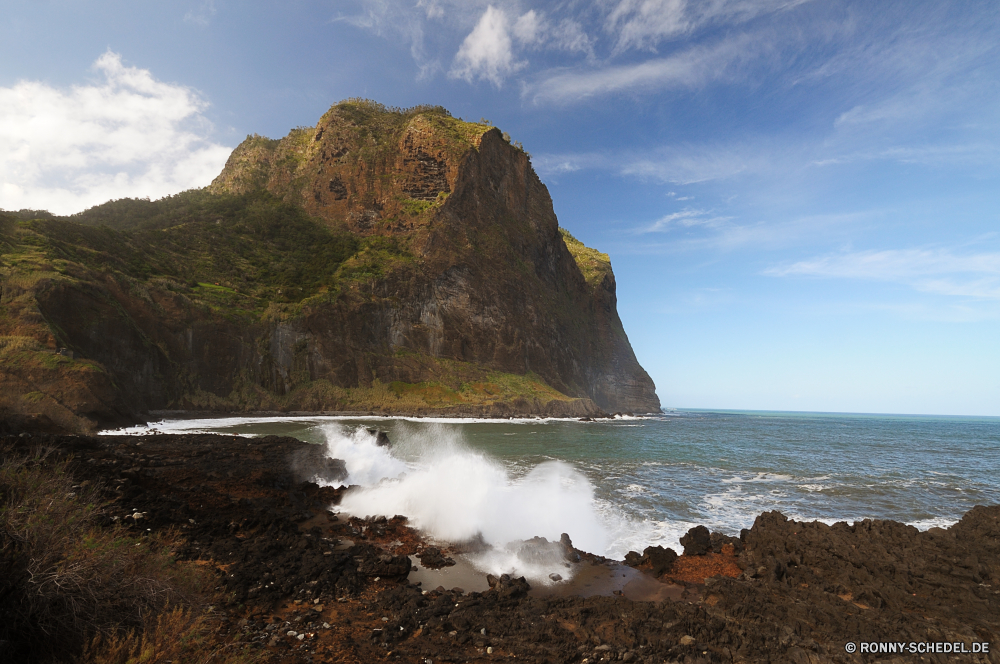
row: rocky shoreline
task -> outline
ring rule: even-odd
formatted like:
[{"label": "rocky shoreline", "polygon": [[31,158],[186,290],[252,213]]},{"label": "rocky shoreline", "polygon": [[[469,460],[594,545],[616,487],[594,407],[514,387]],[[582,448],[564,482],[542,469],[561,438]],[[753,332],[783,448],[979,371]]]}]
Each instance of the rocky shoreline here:
[{"label": "rocky shoreline", "polygon": [[654,415],[659,413],[608,412],[590,407],[579,409],[574,406],[587,400],[579,399],[565,402],[553,401],[524,409],[517,409],[508,404],[498,404],[484,407],[462,406],[443,408],[396,409],[391,411],[371,410],[292,410],[286,411],[268,410],[246,411],[184,410],[152,410],[148,412],[147,424],[155,418],[184,419],[201,419],[231,417],[341,417],[446,418],[489,419],[503,420],[514,418],[571,418],[587,420],[610,419],[623,416]]},{"label": "rocky shoreline", "polygon": [[[361,418],[376,417],[456,418],[504,420],[522,418],[562,418],[588,421],[636,415],[632,412],[605,412],[588,399],[573,399],[568,401],[554,400],[545,403],[522,401],[484,405],[464,405],[449,407],[399,409],[385,410],[377,408],[366,410],[215,410],[208,409],[188,410],[181,409],[150,410],[141,415],[127,415],[102,420],[103,429],[125,428],[147,425],[160,419],[203,419],[229,417],[356,417]],[[0,411],[0,436],[13,432],[26,431],[60,435],[93,434],[93,428],[75,428],[55,421],[43,414],[23,414]]]},{"label": "rocky shoreline", "polygon": [[[614,562],[573,549],[568,539],[561,544],[581,576],[629,581],[623,588],[608,583],[589,593],[545,591],[517,578],[490,578],[481,590],[427,586],[413,581],[425,570],[447,565],[462,549],[425,541],[399,514],[347,519],[336,507],[347,488],[322,488],[310,481],[318,471],[332,481],[343,476],[343,464],[324,458],[322,448],[285,437],[246,438],[218,435],[74,436],[27,433],[0,437],[4,455],[46,453],[49,460],[64,460],[75,482],[99,487],[109,500],[108,523],[123,524],[138,537],[174,531],[178,563],[212,568],[226,603],[213,609],[224,633],[273,662],[671,662],[1000,662],[1000,506],[974,508],[951,528],[925,531],[891,521],[828,524],[794,522],[775,512],[761,514],[750,529],[733,538],[696,527],[685,537],[683,555],[655,547]],[[991,644],[987,654],[910,653],[911,644],[940,643]],[[866,654],[870,643],[905,643],[903,654]],[[6,634],[6,646],[14,652],[17,635]],[[629,599],[640,586],[649,600]]]}]

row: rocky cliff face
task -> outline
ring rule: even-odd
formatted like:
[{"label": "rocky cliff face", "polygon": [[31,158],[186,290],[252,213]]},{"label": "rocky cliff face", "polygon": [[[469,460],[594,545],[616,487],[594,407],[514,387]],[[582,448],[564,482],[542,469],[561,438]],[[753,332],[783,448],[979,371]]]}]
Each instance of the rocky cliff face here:
[{"label": "rocky cliff face", "polygon": [[[588,398],[609,411],[659,411],[653,383],[637,362],[616,310],[615,280],[609,263],[588,282],[561,234],[548,192],[532,169],[527,154],[510,144],[496,128],[463,122],[438,111],[388,119],[348,104],[336,106],[312,129],[299,129],[275,144],[253,136],[238,148],[211,187],[212,191],[238,193],[259,185],[332,224],[345,224],[353,233],[403,238],[418,257],[417,265],[388,276],[366,290],[371,297],[364,313],[369,322],[366,342],[381,351],[402,349],[481,365],[517,375],[533,372],[564,394]],[[368,369],[381,376],[410,381],[421,377],[384,359],[391,356],[383,352]],[[304,328],[337,329],[337,320],[318,314],[302,321]],[[343,357],[347,348],[328,348],[316,357]]]},{"label": "rocky cliff face", "polygon": [[[660,408],[652,382],[636,360],[616,311],[615,281],[607,256],[583,246],[558,226],[547,190],[532,169],[527,155],[493,127],[459,121],[437,107],[395,113],[370,102],[344,102],[332,108],[314,128],[296,129],[281,141],[249,136],[208,189],[154,202],[115,201],[68,220],[0,221],[0,268],[7,284],[0,294],[12,314],[0,322],[0,374],[18,393],[0,394],[0,410],[42,413],[65,426],[74,417],[101,422],[157,409],[449,412],[489,415],[535,414],[590,415],[603,411],[651,412]],[[53,355],[62,346],[76,357]]]}]

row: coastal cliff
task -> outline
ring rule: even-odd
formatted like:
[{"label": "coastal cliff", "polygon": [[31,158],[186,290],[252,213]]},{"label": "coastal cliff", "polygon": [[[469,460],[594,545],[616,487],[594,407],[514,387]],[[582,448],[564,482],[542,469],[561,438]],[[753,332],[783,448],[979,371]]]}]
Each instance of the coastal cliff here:
[{"label": "coastal cliff", "polygon": [[586,416],[615,411],[651,412],[660,409],[653,383],[636,359],[616,310],[615,279],[607,256],[585,246],[559,227],[547,189],[531,168],[529,156],[494,127],[455,119],[438,106],[395,111],[366,100],[337,103],[313,128],[298,128],[279,141],[252,135],[238,147],[211,186],[158,201],[116,200],[71,217],[25,220],[7,216],[0,221],[5,317],[0,337],[5,411],[28,416],[36,414],[64,429],[128,419],[151,410],[412,412],[505,416],[519,414]]}]

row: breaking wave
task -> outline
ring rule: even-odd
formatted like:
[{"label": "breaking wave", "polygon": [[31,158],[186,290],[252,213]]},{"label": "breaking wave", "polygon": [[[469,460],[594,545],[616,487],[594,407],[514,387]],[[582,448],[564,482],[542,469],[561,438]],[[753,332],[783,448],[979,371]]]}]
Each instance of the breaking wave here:
[{"label": "breaking wave", "polygon": [[489,572],[522,574],[543,579],[557,568],[564,577],[567,573],[560,558],[539,554],[536,546],[528,553],[525,542],[539,536],[556,543],[565,532],[578,549],[605,552],[612,538],[602,521],[595,501],[592,483],[570,464],[560,461],[545,461],[519,476],[490,456],[466,448],[456,431],[440,426],[429,426],[394,443],[394,450],[376,445],[375,437],[363,428],[352,431],[332,424],[324,428],[329,456],[344,460],[349,476],[344,483],[360,485],[345,494],[339,508],[352,516],[406,515],[412,525],[435,539],[454,543],[480,539],[492,548],[471,558],[474,564]]}]

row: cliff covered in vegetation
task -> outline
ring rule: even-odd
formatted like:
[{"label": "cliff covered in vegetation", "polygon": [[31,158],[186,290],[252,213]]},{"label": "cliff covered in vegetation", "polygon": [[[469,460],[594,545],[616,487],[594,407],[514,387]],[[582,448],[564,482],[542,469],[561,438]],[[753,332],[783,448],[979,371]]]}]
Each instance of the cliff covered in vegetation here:
[{"label": "cliff covered in vegetation", "polygon": [[12,415],[37,416],[59,428],[79,428],[163,409],[231,411],[358,411],[502,415],[525,414],[591,415],[603,411],[655,411],[659,406],[652,382],[637,362],[616,311],[615,283],[608,256],[586,247],[559,228],[548,193],[532,169],[527,154],[490,125],[459,121],[438,107],[393,111],[372,102],[353,100],[335,105],[314,128],[298,128],[281,140],[248,136],[210,187],[156,200],[115,200],[72,217],[0,215],[0,267],[3,313],[0,323],[0,408]]}]

